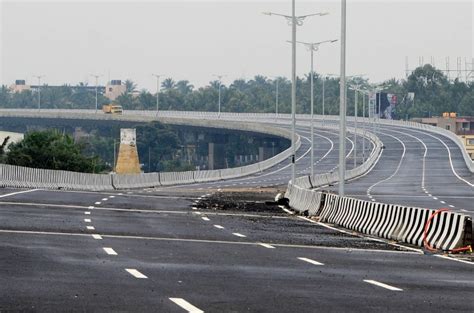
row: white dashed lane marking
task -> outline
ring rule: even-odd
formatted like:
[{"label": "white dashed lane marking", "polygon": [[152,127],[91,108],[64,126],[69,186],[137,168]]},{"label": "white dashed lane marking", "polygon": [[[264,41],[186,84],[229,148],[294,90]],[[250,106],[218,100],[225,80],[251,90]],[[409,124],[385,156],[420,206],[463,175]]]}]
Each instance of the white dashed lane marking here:
[{"label": "white dashed lane marking", "polygon": [[96,229],[92,226],[87,226],[86,228],[89,230],[94,230]]},{"label": "white dashed lane marking", "polygon": [[102,203],[100,202],[95,202],[95,205],[100,205]]},{"label": "white dashed lane marking", "polygon": [[402,289],[392,286],[376,281],[372,280],[363,280],[363,281],[368,283],[371,284],[387,289],[393,291],[403,291]]},{"label": "white dashed lane marking", "polygon": [[92,213],[88,211],[85,211],[84,213],[85,215],[89,215]]},{"label": "white dashed lane marking", "polygon": [[316,265],[320,266],[325,264],[322,263],[308,258],[302,257],[298,257],[299,260],[315,265]]},{"label": "white dashed lane marking", "polygon": [[148,277],[138,271],[139,270],[133,269],[125,269],[127,272],[136,278],[144,279],[148,278]]},{"label": "white dashed lane marking", "polygon": [[454,208],[456,207],[452,205],[448,205],[450,206],[449,207]]},{"label": "white dashed lane marking", "polygon": [[445,204],[447,203],[444,201],[440,201],[440,203]]},{"label": "white dashed lane marking", "polygon": [[204,313],[204,311],[199,309],[185,300],[181,298],[169,298],[171,301],[185,310],[190,313]]},{"label": "white dashed lane marking", "polygon": [[276,248],[275,247],[269,244],[264,243],[260,243],[258,244],[266,248],[272,249]]},{"label": "white dashed lane marking", "polygon": [[117,254],[112,248],[108,247],[104,247],[103,250],[109,255],[117,255]]},{"label": "white dashed lane marking", "polygon": [[108,197],[110,198],[114,198],[116,197],[112,195],[110,196]]},{"label": "white dashed lane marking", "polygon": [[109,199],[107,198],[103,198],[102,201],[107,201]]},{"label": "white dashed lane marking", "polygon": [[97,240],[101,240],[103,238],[101,236],[97,234],[93,234],[92,237]]},{"label": "white dashed lane marking", "polygon": [[94,206],[89,206],[88,209],[92,210],[93,208],[94,210]]},{"label": "white dashed lane marking", "polygon": [[238,237],[243,237],[241,238],[246,237],[245,235],[238,233],[231,233],[234,235]]},{"label": "white dashed lane marking", "polygon": [[91,219],[84,219],[84,222],[89,223],[91,222]]},{"label": "white dashed lane marking", "polygon": [[220,225],[213,225],[214,227],[220,229],[224,229],[224,227]]},{"label": "white dashed lane marking", "polygon": [[202,217],[202,220],[206,221],[210,221],[211,220],[207,217]]}]

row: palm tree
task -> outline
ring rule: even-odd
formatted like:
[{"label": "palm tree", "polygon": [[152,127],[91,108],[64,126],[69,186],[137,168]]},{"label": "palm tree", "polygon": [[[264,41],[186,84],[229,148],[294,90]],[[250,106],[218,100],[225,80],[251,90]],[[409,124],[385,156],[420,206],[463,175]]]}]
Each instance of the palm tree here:
[{"label": "palm tree", "polygon": [[137,86],[132,80],[128,79],[124,82],[126,89],[126,93],[134,93],[132,92],[136,91]]},{"label": "palm tree", "polygon": [[192,84],[190,84],[188,80],[181,80],[176,83],[176,87],[179,92],[185,95],[186,95],[192,92],[194,87]]},{"label": "palm tree", "polygon": [[166,78],[162,83],[161,85],[163,89],[167,90],[165,91],[171,90],[175,88],[176,88],[176,84],[174,80],[171,78]]},{"label": "palm tree", "polygon": [[10,136],[8,136],[4,139],[3,143],[0,146],[0,158],[4,155],[6,147],[10,138]]}]

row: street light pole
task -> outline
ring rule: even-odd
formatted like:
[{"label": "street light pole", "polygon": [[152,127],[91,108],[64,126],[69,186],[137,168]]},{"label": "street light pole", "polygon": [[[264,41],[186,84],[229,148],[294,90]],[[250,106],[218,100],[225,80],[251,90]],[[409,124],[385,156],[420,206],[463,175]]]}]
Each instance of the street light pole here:
[{"label": "street light pole", "polygon": [[156,74],[152,74],[153,77],[154,75],[157,79],[157,85],[156,102],[156,114],[157,118],[159,114],[159,97],[160,85],[159,80],[160,82],[160,77],[161,75]]},{"label": "street light pole", "polygon": [[311,128],[311,176],[314,176],[314,60],[314,52],[319,50],[319,46],[324,43],[332,43],[338,40],[327,40],[324,41],[313,43],[302,42],[298,41],[298,43],[304,44],[310,52],[311,60],[310,80],[311,90],[311,97],[310,101],[311,107],[310,106],[311,114],[310,112],[311,118],[310,124]]},{"label": "street light pole", "polygon": [[339,139],[339,196],[342,197],[345,195],[345,170],[346,166],[345,159],[345,152],[346,148],[345,144],[346,130],[346,75],[345,69],[346,53],[346,0],[342,0],[341,7],[341,36],[340,69],[340,116]]},{"label": "street light pole", "polygon": [[322,124],[324,127],[325,121],[325,84],[326,76],[324,76],[322,80]]},{"label": "street light pole", "polygon": [[42,110],[41,109],[41,78],[45,76],[43,75],[35,75],[37,76],[33,76],[38,79],[38,111]]},{"label": "street light pole", "polygon": [[295,183],[296,173],[296,126],[295,128],[296,122],[296,25],[297,21],[296,19],[295,4],[295,0],[292,0],[292,61],[292,88],[291,92],[292,110],[292,169],[292,173],[291,180],[293,184]]},{"label": "street light pole", "polygon": [[358,108],[358,89],[355,89],[355,103],[354,122],[355,131],[354,134],[354,168],[356,168],[357,164],[357,126]]},{"label": "street light pole", "polygon": [[278,118],[278,108],[279,102],[278,104],[279,96],[279,81],[277,77],[276,80],[276,97],[275,110],[276,118]]},{"label": "street light pole", "polygon": [[91,74],[92,77],[95,77],[95,113],[99,112],[98,111],[98,78],[102,75],[97,75]]},{"label": "street light pole", "polygon": [[[363,120],[363,131],[364,137],[365,137],[366,133],[366,129],[365,112],[366,96],[366,92],[362,92],[363,100],[363,110],[362,114]],[[365,138],[362,138],[362,163],[366,162],[365,161]]]},{"label": "street light pole", "polygon": [[221,112],[221,80],[224,75],[213,75],[216,76],[218,79],[218,83],[219,81],[218,88],[218,118],[220,118]]},{"label": "street light pole", "polygon": [[291,161],[292,167],[291,180],[294,184],[296,173],[296,108],[296,26],[300,26],[303,25],[303,22],[306,17],[314,16],[318,15],[319,16],[327,15],[327,13],[318,13],[300,16],[296,16],[295,7],[295,0],[292,0],[292,14],[291,16],[273,13],[269,12],[263,14],[268,15],[274,15],[284,17],[292,27],[292,38],[291,42],[292,46],[292,78],[291,101],[292,131],[292,157]]}]

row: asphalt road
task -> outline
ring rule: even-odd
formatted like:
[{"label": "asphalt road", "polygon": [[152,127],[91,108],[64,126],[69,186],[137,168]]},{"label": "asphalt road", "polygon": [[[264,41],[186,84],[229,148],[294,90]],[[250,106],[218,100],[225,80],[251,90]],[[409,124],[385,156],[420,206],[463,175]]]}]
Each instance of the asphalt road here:
[{"label": "asphalt road", "polygon": [[[334,229],[287,213],[279,209],[269,212],[215,211],[196,208],[196,203],[220,190],[264,186],[285,186],[290,176],[289,162],[284,162],[257,175],[226,181],[152,189],[102,193],[35,190],[0,189],[0,312],[219,312],[414,312],[473,312],[474,270],[471,262],[421,252]],[[452,206],[453,210],[473,211],[473,177],[464,166],[457,146],[440,136],[394,127],[383,126],[377,133],[386,146],[378,163],[370,173],[347,184],[347,193],[359,198],[424,207]],[[321,173],[337,169],[338,151],[338,137],[332,131],[316,130],[315,171]],[[300,175],[309,174],[309,141],[304,139],[298,154],[297,170]],[[299,126],[297,131],[309,139],[308,127]],[[353,156],[348,152],[347,167],[352,168]],[[350,135],[346,140],[350,153],[353,140]]]}]

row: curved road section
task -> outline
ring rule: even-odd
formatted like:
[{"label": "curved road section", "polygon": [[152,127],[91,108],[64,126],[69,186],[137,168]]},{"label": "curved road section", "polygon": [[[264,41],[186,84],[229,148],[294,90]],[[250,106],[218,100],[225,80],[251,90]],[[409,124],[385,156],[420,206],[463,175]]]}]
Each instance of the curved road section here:
[{"label": "curved road section", "polygon": [[[51,312],[309,312],[321,311],[354,312],[473,311],[472,293],[474,277],[473,264],[466,259],[424,254],[419,250],[369,238],[287,213],[275,205],[260,210],[244,209],[245,194],[263,192],[257,202],[263,202],[271,193],[284,188],[290,176],[290,162],[286,161],[255,175],[231,180],[161,188],[108,192],[83,192],[0,188],[0,273],[0,311]],[[350,195],[364,199],[428,207],[452,206],[454,210],[472,211],[472,174],[464,169],[458,146],[441,136],[393,126],[382,126],[375,132],[386,146],[377,165],[367,175],[348,183],[347,190]],[[334,131],[316,128],[315,166],[317,174],[337,169],[338,139]],[[306,123],[299,123],[298,130],[303,142],[297,153],[297,170],[300,176],[310,174],[309,129]],[[202,205],[230,191],[246,190],[242,196],[224,210]],[[348,170],[354,165],[352,152],[346,157]],[[350,148],[354,140],[349,134],[346,142]],[[357,149],[360,153],[362,140],[357,139]],[[369,141],[364,144],[371,149]]]}]

